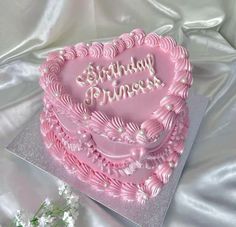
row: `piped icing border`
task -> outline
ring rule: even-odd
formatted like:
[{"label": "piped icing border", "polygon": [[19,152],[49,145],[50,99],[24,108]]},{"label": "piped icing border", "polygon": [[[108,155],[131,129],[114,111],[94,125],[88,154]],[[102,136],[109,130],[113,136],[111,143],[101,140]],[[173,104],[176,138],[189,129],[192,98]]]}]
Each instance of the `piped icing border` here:
[{"label": "piped icing border", "polygon": [[[44,138],[44,142],[47,148],[55,158],[59,160],[70,173],[74,174],[83,182],[89,182],[92,187],[99,191],[105,191],[110,195],[114,197],[119,197],[126,201],[136,201],[140,203],[145,203],[147,199],[157,196],[164,184],[168,182],[171,175],[174,167],[176,167],[181,154],[183,151],[183,146],[182,142],[181,145],[177,143],[175,146],[175,150],[173,151],[163,159],[163,162],[156,167],[148,178],[142,182],[138,184],[131,182],[123,182],[119,180],[109,177],[105,174],[101,172],[93,170],[89,165],[80,161],[73,152],[69,151],[63,144],[61,140],[57,137],[56,133],[55,133],[57,129],[53,127],[54,120],[53,115],[50,116],[48,124],[45,128],[44,122],[47,121],[43,110],[41,117],[41,123],[40,125],[42,134]],[[172,137],[175,137],[175,139],[170,137],[170,143],[176,143],[176,132],[173,132]],[[186,132],[188,125],[187,125],[179,130],[186,136]],[[186,114],[183,120],[188,122],[188,115]],[[178,133],[179,136],[182,133]]]},{"label": "piped icing border", "polygon": [[176,150],[183,150],[184,146],[184,142],[188,127],[188,110],[186,109],[184,113],[179,118],[176,122],[173,130],[168,138],[167,143],[160,149],[154,149],[154,151],[147,151],[144,147],[132,149],[130,153],[130,157],[118,162],[115,162],[109,159],[104,156],[98,151],[95,143],[93,140],[91,135],[85,131],[83,131],[78,135],[67,133],[54,114],[53,110],[49,108],[48,109],[46,104],[43,111],[40,117],[41,125],[41,131],[42,135],[46,137],[48,133],[52,130],[54,130],[54,134],[60,141],[65,148],[69,151],[76,153],[87,152],[87,158],[91,159],[93,163],[97,162],[100,167],[101,171],[106,172],[110,175],[114,174],[117,176],[121,175],[126,176],[132,175],[137,169],[142,168],[153,169],[163,162],[169,155],[176,156]]},{"label": "piped icing border", "polygon": [[[74,119],[74,122],[82,124],[85,128],[91,130],[96,133],[101,134],[112,140],[133,144],[147,144],[158,139],[161,133],[172,128],[174,122],[178,114],[182,112],[185,108],[189,89],[192,83],[192,77],[191,72],[192,68],[188,58],[188,54],[185,48],[179,45],[169,36],[164,37],[160,36],[155,33],[150,33],[146,35],[141,29],[135,29],[130,33],[126,33],[115,39],[112,42],[103,44],[96,42],[89,44],[80,43],[74,46],[67,47],[58,52],[54,52],[48,55],[47,59],[40,68],[42,75],[40,79],[40,84],[45,91],[50,102],[58,108],[58,110]],[[160,102],[160,107],[145,121],[140,125],[133,122],[125,122],[122,118],[115,116],[111,117],[99,111],[90,112],[88,108],[82,103],[76,103],[70,95],[66,93],[64,88],[58,79],[58,75],[66,62],[67,61],[88,56],[95,58],[104,57],[108,59],[113,59],[119,54],[128,49],[145,45],[154,48],[158,48],[166,53],[169,53],[171,61],[175,64],[175,68],[173,81],[168,90],[168,94]]]}]

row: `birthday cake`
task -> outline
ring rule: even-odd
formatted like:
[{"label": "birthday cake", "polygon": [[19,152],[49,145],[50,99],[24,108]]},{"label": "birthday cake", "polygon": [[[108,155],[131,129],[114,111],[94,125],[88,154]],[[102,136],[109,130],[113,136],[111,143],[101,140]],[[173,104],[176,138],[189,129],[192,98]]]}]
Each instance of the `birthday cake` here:
[{"label": "birthday cake", "polygon": [[189,123],[187,106],[186,101],[189,89],[192,83],[191,67],[186,49],[175,42],[173,38],[166,36],[160,36],[155,33],[146,34],[140,29],[136,29],[129,33],[126,33],[108,43],[93,42],[88,44],[80,43],[49,54],[46,60],[40,67],[41,74],[40,84],[44,91],[44,107],[40,117],[41,130],[47,150],[59,161],[63,164],[65,168],[79,179],[95,189],[127,201],[135,201],[143,203],[148,199],[157,196],[164,184],[166,184],[183,151]]}]

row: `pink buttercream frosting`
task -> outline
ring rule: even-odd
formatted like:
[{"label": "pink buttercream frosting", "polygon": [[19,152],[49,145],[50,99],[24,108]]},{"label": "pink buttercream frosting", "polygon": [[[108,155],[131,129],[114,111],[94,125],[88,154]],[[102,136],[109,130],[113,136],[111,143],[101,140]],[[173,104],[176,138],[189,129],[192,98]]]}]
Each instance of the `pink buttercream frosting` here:
[{"label": "pink buttercream frosting", "polygon": [[41,75],[40,84],[44,91],[44,110],[41,115],[41,131],[46,147],[54,157],[62,163],[68,171],[77,176],[79,180],[89,183],[96,190],[107,192],[110,196],[119,197],[127,201],[136,201],[143,204],[148,198],[156,197],[163,185],[167,183],[184,149],[184,144],[188,127],[188,111],[186,103],[189,89],[192,84],[191,65],[188,59],[188,54],[185,48],[177,44],[173,38],[160,36],[155,33],[146,34],[140,29],[135,29],[129,33],[126,33],[108,43],[94,42],[90,44],[81,43],[66,47],[58,52],[50,53],[40,68]]}]

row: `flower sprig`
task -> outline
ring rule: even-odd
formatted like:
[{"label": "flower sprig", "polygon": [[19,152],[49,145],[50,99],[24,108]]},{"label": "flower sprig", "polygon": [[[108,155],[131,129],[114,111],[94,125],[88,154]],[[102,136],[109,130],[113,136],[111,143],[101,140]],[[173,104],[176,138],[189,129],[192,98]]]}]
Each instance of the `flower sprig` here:
[{"label": "flower sprig", "polygon": [[58,188],[59,198],[58,200],[52,201],[48,198],[43,201],[36,212],[31,219],[27,219],[23,211],[18,210],[14,218],[12,226],[17,227],[53,227],[60,226],[73,227],[75,226],[75,222],[78,217],[79,213],[79,196],[72,192],[70,187],[64,183],[60,183]]}]

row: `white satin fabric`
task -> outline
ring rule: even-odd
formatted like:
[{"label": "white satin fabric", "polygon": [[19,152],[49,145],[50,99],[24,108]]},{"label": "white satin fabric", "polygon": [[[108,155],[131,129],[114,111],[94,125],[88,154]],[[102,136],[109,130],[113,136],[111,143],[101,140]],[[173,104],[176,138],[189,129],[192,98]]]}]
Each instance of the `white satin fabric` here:
[{"label": "white satin fabric", "polygon": [[[194,66],[193,74],[194,80],[193,87],[195,91],[208,97],[210,101],[206,114],[177,190],[167,214],[164,226],[179,227],[200,226],[236,226],[236,75],[236,5],[234,0],[212,0],[204,1],[188,0],[162,1],[149,0],[111,1],[107,0],[93,1],[73,0],[67,1],[60,0],[40,1],[23,0],[19,1],[0,1],[0,141],[1,145],[7,145],[22,128],[27,121],[38,111],[41,105],[41,90],[38,84],[39,73],[38,67],[48,51],[78,42],[96,39],[106,39],[131,30],[136,27],[144,28],[146,32],[155,31],[160,34],[170,34],[180,43],[187,47],[190,53],[190,58]],[[46,196],[56,195],[56,180],[40,173],[26,163],[5,153],[1,147],[0,164],[0,223],[6,223],[16,210],[21,207],[30,213],[36,208],[39,201]],[[119,217],[88,199],[83,205],[78,226],[132,226]]]}]

